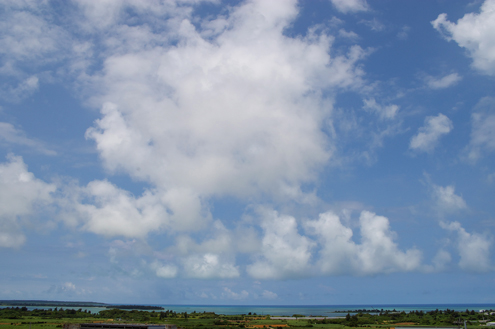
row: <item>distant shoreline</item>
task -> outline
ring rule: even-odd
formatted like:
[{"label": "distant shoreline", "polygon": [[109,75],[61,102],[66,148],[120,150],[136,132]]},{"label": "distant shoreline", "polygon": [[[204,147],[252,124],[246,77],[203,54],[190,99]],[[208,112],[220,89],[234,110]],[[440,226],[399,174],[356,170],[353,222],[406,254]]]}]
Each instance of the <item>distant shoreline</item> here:
[{"label": "distant shoreline", "polygon": [[484,309],[486,310],[495,309],[495,303],[457,304],[382,304],[340,305],[210,305],[158,304],[115,304],[95,302],[79,301],[60,301],[38,300],[0,300],[0,308],[13,307],[26,307],[31,310],[36,309],[64,308],[77,309],[81,308],[95,313],[114,308],[125,310],[163,311],[168,310],[180,313],[186,312],[191,313],[196,312],[200,313],[207,312],[212,312],[218,314],[230,315],[254,313],[261,315],[291,316],[294,314],[300,314],[306,316],[313,316],[339,317],[350,313],[351,315],[360,313],[364,310],[370,313],[379,313],[380,311],[399,312],[421,311],[426,312],[431,311],[436,309],[445,310],[465,311],[467,309],[477,311]]},{"label": "distant shoreline", "polygon": [[33,307],[37,306],[44,307],[48,306],[59,307],[86,307],[109,308],[123,309],[150,310],[164,310],[164,308],[160,306],[148,305],[122,305],[93,302],[67,301],[59,301],[37,300],[0,300],[0,306],[29,306]]},{"label": "distant shoreline", "polygon": [[68,301],[61,301],[39,300],[0,300],[0,305],[19,306],[72,306],[77,307],[75,306],[88,307],[105,307],[111,305],[109,304],[94,302]]}]

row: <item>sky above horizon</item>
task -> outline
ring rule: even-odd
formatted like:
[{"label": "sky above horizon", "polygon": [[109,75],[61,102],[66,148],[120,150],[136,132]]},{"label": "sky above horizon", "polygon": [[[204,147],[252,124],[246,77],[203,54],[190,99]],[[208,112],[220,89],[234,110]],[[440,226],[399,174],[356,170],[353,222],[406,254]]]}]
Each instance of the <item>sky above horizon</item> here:
[{"label": "sky above horizon", "polygon": [[495,1],[431,0],[427,1],[385,0],[254,0],[250,1],[186,0],[25,1],[1,0],[0,13],[0,299],[36,299],[120,303],[197,304],[320,305],[410,303],[495,303],[493,242],[495,230]]}]

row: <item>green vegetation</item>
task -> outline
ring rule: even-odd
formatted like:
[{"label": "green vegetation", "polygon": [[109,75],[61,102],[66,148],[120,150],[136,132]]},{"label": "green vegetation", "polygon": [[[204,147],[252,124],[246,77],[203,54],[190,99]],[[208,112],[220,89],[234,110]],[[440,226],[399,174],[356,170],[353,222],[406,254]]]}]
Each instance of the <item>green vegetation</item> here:
[{"label": "green vegetation", "polygon": [[443,311],[438,309],[430,312],[414,311],[408,313],[404,312],[390,311],[381,311],[377,314],[365,313],[361,312],[352,316],[348,313],[344,319],[335,319],[329,318],[322,320],[309,320],[308,322],[312,324],[338,324],[350,327],[386,327],[405,326],[424,327],[428,326],[435,327],[455,327],[464,325],[464,320],[467,320],[467,326],[474,327],[484,326],[486,322],[495,320],[495,316],[485,314],[478,313],[473,310],[467,310],[463,313],[448,309]]},{"label": "green vegetation", "polygon": [[258,316],[254,314],[228,316],[230,315],[220,315],[210,312],[177,313],[171,310],[155,311],[112,309],[100,311],[97,315],[88,311],[58,308],[43,310],[37,310],[28,311],[26,306],[0,309],[0,329],[54,329],[61,328],[64,323],[105,322],[147,323],[151,324],[172,323],[183,329],[230,329],[245,328],[260,329],[264,328],[287,329],[301,329],[305,328],[322,329],[371,328],[385,329],[405,326],[418,327],[424,326],[451,327],[463,326],[465,319],[469,328],[478,328],[488,321],[495,321],[495,316],[490,315],[468,310],[461,312],[450,310],[437,310],[429,312],[417,311],[410,312],[382,311],[375,313],[361,312],[352,315],[348,313],[346,317],[338,318],[315,319],[295,313],[296,320],[272,319],[268,316]]},{"label": "green vegetation", "polygon": [[121,309],[132,310],[164,310],[164,308],[162,307],[156,306],[138,305],[112,305],[111,308]]}]

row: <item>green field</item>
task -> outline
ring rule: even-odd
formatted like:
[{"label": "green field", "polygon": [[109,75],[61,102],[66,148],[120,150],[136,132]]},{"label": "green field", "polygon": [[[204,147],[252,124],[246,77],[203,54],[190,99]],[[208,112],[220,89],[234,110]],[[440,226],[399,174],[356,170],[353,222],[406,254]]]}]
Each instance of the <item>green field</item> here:
[{"label": "green field", "polygon": [[439,310],[428,312],[418,311],[408,312],[394,312],[386,311],[379,314],[372,314],[361,312],[354,315],[349,314],[344,318],[329,318],[321,320],[300,316],[295,320],[279,320],[271,319],[270,315],[260,316],[255,314],[243,315],[221,315],[213,313],[178,313],[171,311],[152,311],[112,309],[102,311],[97,314],[81,310],[57,308],[53,309],[28,311],[26,307],[12,307],[0,309],[0,329],[52,329],[61,328],[66,323],[106,322],[113,323],[139,323],[156,324],[171,323],[185,329],[205,329],[268,328],[312,328],[316,329],[359,328],[391,328],[408,326],[415,327],[452,327],[463,326],[465,320],[469,328],[478,328],[485,325],[487,321],[495,321],[495,315],[467,310],[463,312],[448,310]]}]

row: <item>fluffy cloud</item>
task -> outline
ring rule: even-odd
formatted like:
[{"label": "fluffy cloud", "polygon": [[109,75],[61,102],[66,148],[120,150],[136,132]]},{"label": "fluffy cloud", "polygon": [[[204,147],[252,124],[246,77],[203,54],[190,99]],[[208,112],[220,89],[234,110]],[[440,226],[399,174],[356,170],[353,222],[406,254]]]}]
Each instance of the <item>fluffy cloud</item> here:
[{"label": "fluffy cloud", "polygon": [[455,194],[455,187],[451,185],[445,187],[439,186],[432,184],[432,191],[433,197],[436,203],[436,207],[443,213],[450,213],[458,211],[467,208],[466,202],[464,200],[461,196]]},{"label": "fluffy cloud", "polygon": [[385,106],[379,105],[374,98],[369,99],[363,100],[364,104],[364,109],[369,110],[377,113],[381,119],[391,119],[395,118],[396,115],[399,110],[399,106],[393,104]]},{"label": "fluffy cloud", "polygon": [[470,13],[465,15],[455,23],[448,21],[446,13],[438,15],[437,19],[431,22],[434,28],[440,32],[447,41],[455,40],[459,46],[467,49],[473,61],[473,67],[477,69],[484,74],[495,75],[495,0],[486,0],[481,7],[480,13]]},{"label": "fluffy cloud", "polygon": [[432,116],[426,117],[425,121],[425,125],[418,130],[418,134],[412,137],[409,148],[415,151],[419,151],[431,153],[436,146],[440,137],[450,132],[453,128],[453,124],[451,120],[446,116],[440,113],[438,116]]},{"label": "fluffy cloud", "polygon": [[[140,30],[140,40],[153,44],[139,49],[128,49],[126,40],[135,36],[130,30],[118,31],[122,44],[114,48],[106,58],[102,74],[89,79],[95,95],[90,102],[101,107],[101,117],[87,132],[86,137],[94,141],[105,166],[110,172],[122,172],[152,185],[155,199],[168,199],[173,213],[197,212],[195,216],[187,214],[194,226],[200,226],[211,197],[231,196],[254,199],[263,195],[275,200],[296,199],[303,202],[306,197],[300,190],[301,184],[313,182],[319,169],[331,159],[334,147],[321,126],[331,114],[332,98],[322,98],[322,91],[359,86],[361,73],[355,63],[363,57],[363,51],[358,47],[351,47],[347,55],[333,57],[328,54],[333,38],[323,33],[310,33],[304,38],[289,38],[282,33],[297,15],[296,1],[250,1],[232,9],[228,16],[208,21],[200,33],[188,19],[183,19],[176,28],[177,43],[171,44],[161,39],[151,31]],[[172,196],[178,196],[177,202],[172,201]]]},{"label": "fluffy cloud", "polygon": [[467,152],[467,157],[471,162],[475,162],[486,152],[493,152],[495,149],[495,98],[491,97],[485,97],[479,101],[475,108],[471,118],[472,128],[470,142],[466,150]]},{"label": "fluffy cloud", "polygon": [[0,28],[4,33],[0,43],[0,52],[3,56],[3,65],[9,66],[13,66],[15,62],[25,62],[39,59],[43,62],[56,60],[60,55],[60,50],[64,48],[64,41],[67,41],[67,33],[60,27],[49,22],[50,18],[39,15],[39,11],[49,10],[46,3],[32,2],[24,2],[20,2],[7,4],[2,12],[2,18],[0,21]]},{"label": "fluffy cloud", "polygon": [[157,196],[149,192],[145,192],[142,197],[136,198],[128,192],[117,187],[107,181],[93,181],[79,191],[82,198],[80,201],[74,203],[74,213],[82,223],[82,229],[98,234],[109,236],[119,235],[127,237],[144,237],[149,231],[157,231],[166,224],[169,217],[166,209],[162,204]]},{"label": "fluffy cloud", "polygon": [[234,233],[224,227],[218,219],[202,231],[208,237],[199,243],[188,235],[184,234],[177,237],[174,245],[165,250],[163,253],[164,258],[169,260],[168,267],[175,267],[175,274],[179,274],[178,269],[180,266],[183,276],[192,278],[211,279],[219,279],[235,278],[240,276],[240,269],[235,263],[235,256],[238,249],[233,237]]},{"label": "fluffy cloud", "polygon": [[[251,1],[232,8],[228,15],[200,20],[201,30],[192,25],[192,7],[170,2],[161,4],[136,1],[118,1],[96,2],[76,1],[77,14],[68,26],[62,28],[53,24],[43,5],[11,3],[8,29],[2,43],[5,52],[4,73],[8,65],[24,79],[19,88],[36,89],[39,82],[35,75],[27,76],[16,71],[21,64],[45,56],[44,64],[68,58],[70,70],[78,72],[78,82],[84,93],[94,95],[87,102],[101,110],[101,117],[86,133],[87,138],[94,141],[102,161],[110,173],[124,173],[151,186],[140,195],[135,195],[105,180],[96,180],[82,187],[67,186],[64,199],[58,199],[66,223],[96,234],[144,239],[149,233],[175,232],[200,230],[210,223],[209,200],[215,197],[231,196],[252,201],[265,196],[273,200],[295,200],[305,202],[310,199],[301,190],[300,185],[315,181],[318,172],[333,156],[334,144],[321,129],[331,115],[333,100],[330,96],[335,90],[360,87],[363,72],[355,65],[365,54],[358,46],[350,47],[347,54],[330,55],[333,37],[323,32],[309,31],[306,37],[290,38],[283,31],[297,18],[297,1]],[[224,253],[232,246],[224,238],[204,242],[181,253],[175,268],[156,265],[156,275],[167,277],[176,275],[180,264],[190,277],[213,277],[216,271],[222,277],[235,277],[239,273],[231,254]],[[30,146],[39,146],[6,122],[2,136],[5,141]],[[129,24],[126,12],[130,7],[135,14],[161,17],[148,25]],[[364,1],[335,4],[344,11],[364,10],[367,6]],[[68,36],[76,27],[91,37],[83,42]],[[238,249],[255,251],[252,237]],[[89,70],[97,56],[101,61],[102,71]]]},{"label": "fluffy cloud", "polygon": [[356,245],[352,240],[353,233],[352,229],[344,226],[337,215],[330,212],[328,212],[320,215],[318,220],[310,221],[306,223],[307,230],[317,236],[322,248],[320,252],[320,266],[323,273],[330,273],[339,274],[352,272],[356,266],[355,259],[356,249]]},{"label": "fluffy cloud", "polygon": [[[125,11],[131,8],[137,15],[162,19],[158,22],[154,22],[160,28],[169,27],[172,20],[172,25],[190,16],[194,5],[204,2],[217,2],[217,0],[182,0],[159,2],[152,2],[135,0],[109,1],[102,1],[90,2],[83,0],[73,0],[81,13],[76,22],[79,28],[90,33],[95,33],[112,31],[117,25],[124,25],[132,21],[132,17],[127,16]],[[163,18],[169,18],[164,21]]]},{"label": "fluffy cloud", "polygon": [[[76,44],[73,39],[65,28],[53,23],[55,19],[49,3],[33,1],[3,1],[0,16],[0,29],[2,33],[0,40],[0,76],[3,80],[0,86],[0,98],[12,102],[17,102],[37,91],[42,76],[56,75],[67,70],[64,68],[56,72],[52,72],[54,63],[58,63],[69,58],[72,52],[71,48]],[[4,85],[4,81],[10,81]]]},{"label": "fluffy cloud", "polygon": [[25,237],[21,228],[20,220],[31,215],[36,211],[42,209],[53,202],[52,194],[56,189],[55,185],[46,183],[36,178],[27,168],[21,157],[17,157],[13,155],[8,155],[8,162],[0,164],[0,247],[18,247],[25,242]]},{"label": "fluffy cloud", "polygon": [[424,79],[426,84],[428,88],[435,89],[442,89],[450,87],[456,84],[463,78],[456,73],[452,73],[452,74],[447,75],[440,78],[436,78],[431,76],[426,76]]},{"label": "fluffy cloud", "polygon": [[441,222],[440,224],[442,228],[450,231],[457,232],[458,237],[457,242],[457,248],[459,252],[460,258],[458,265],[461,269],[472,272],[486,272],[493,269],[490,258],[490,250],[492,243],[492,239],[486,236],[475,233],[469,233],[457,222],[445,223]]},{"label": "fluffy cloud", "polygon": [[238,267],[231,263],[222,259],[218,254],[207,253],[202,255],[194,255],[187,257],[183,260],[183,265],[188,277],[205,279],[220,278],[226,279],[227,278],[236,278],[240,275]]},{"label": "fluffy cloud", "polygon": [[339,33],[339,36],[345,38],[353,40],[359,39],[359,37],[355,32],[351,31],[347,31],[344,29],[340,29],[338,33]]},{"label": "fluffy cloud", "polygon": [[366,211],[361,212],[360,220],[362,241],[360,248],[359,257],[362,264],[362,270],[365,274],[372,273],[404,271],[410,271],[418,268],[421,260],[421,252],[415,248],[410,249],[405,252],[399,250],[397,245],[394,241],[396,234],[390,230],[388,218]]},{"label": "fluffy cloud", "polygon": [[177,277],[178,272],[178,268],[176,267],[178,266],[166,264],[168,265],[162,265],[157,262],[153,262],[155,263],[152,263],[151,267],[155,272],[158,277],[164,278],[168,279]]},{"label": "fluffy cloud", "polygon": [[321,246],[320,257],[317,263],[323,274],[348,274],[367,275],[381,273],[387,273],[399,271],[409,271],[416,270],[420,267],[421,259],[421,252],[416,249],[410,249],[404,252],[400,250],[395,242],[395,232],[390,230],[388,219],[367,211],[363,211],[360,216],[359,221],[361,237],[361,244],[356,243],[352,239],[353,233],[351,229],[343,225],[338,216],[332,213],[325,213],[320,215],[318,220],[307,222],[306,227],[316,235]]},{"label": "fluffy cloud", "polygon": [[[276,212],[264,209],[265,221],[261,224],[265,232],[262,242],[262,253],[255,262],[247,267],[248,274],[257,279],[287,278],[300,276],[353,274],[358,275],[372,275],[382,273],[419,270],[421,266],[421,252],[414,248],[404,251],[400,250],[395,240],[397,235],[390,228],[388,219],[367,211],[362,211],[359,219],[360,237],[360,244],[353,240],[353,232],[351,228],[343,225],[338,216],[331,212],[321,214],[317,220],[307,220],[303,226],[307,234],[306,236],[299,233],[297,222],[293,217],[280,215]],[[309,236],[313,236],[317,239],[312,241]]]},{"label": "fluffy cloud", "polygon": [[279,215],[276,211],[265,209],[260,210],[263,220],[261,225],[264,231],[264,235],[262,239],[262,249],[261,254],[255,262],[247,267],[247,271],[252,277],[262,279],[273,279],[287,277],[298,277],[308,275],[308,271],[312,254],[311,250],[316,244],[306,237],[299,234],[296,218],[289,216]]},{"label": "fluffy cloud", "polygon": [[334,5],[336,9],[343,13],[350,13],[369,10],[369,7],[366,1],[367,0],[330,0],[333,5]]}]

